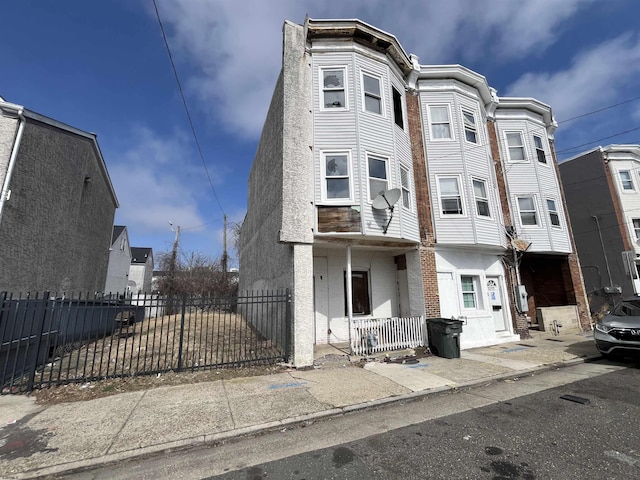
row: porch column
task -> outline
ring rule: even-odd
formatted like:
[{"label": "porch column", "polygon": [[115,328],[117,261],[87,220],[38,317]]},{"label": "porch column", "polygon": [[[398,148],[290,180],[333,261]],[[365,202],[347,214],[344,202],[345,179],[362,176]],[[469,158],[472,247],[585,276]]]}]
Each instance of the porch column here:
[{"label": "porch column", "polygon": [[346,264],[346,288],[347,310],[350,351],[352,346],[351,337],[351,329],[353,313],[352,308],[352,272],[351,267],[352,263],[351,252],[351,246],[349,243],[346,248],[347,257]]},{"label": "porch column", "polygon": [[292,307],[293,327],[293,363],[295,367],[302,367],[312,365],[314,358],[314,319],[313,296],[313,244],[293,244],[293,303]]}]

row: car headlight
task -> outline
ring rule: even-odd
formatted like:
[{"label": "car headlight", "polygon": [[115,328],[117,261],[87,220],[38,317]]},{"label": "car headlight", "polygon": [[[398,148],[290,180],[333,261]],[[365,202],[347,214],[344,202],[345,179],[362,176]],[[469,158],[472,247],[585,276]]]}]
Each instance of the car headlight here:
[{"label": "car headlight", "polygon": [[596,329],[604,333],[608,333],[609,331],[613,330],[613,327],[600,323],[596,323],[595,326]]}]

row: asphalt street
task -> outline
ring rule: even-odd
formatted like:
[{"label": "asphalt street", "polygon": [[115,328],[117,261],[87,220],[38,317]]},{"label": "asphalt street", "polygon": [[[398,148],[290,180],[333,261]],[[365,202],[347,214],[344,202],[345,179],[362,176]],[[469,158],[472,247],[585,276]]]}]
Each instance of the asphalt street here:
[{"label": "asphalt street", "polygon": [[326,480],[391,479],[395,480],[430,479],[624,479],[640,477],[640,368],[630,368],[529,395],[372,436],[361,440],[298,455],[209,478],[219,480],[256,480],[265,479]]},{"label": "asphalt street", "polygon": [[529,376],[426,397],[422,399],[358,412],[295,428],[278,430],[254,437],[243,438],[213,446],[129,461],[63,477],[77,479],[145,479],[149,478],[318,480],[323,479],[440,479],[475,478],[500,479],[637,478],[640,474],[640,438],[637,434],[640,414],[640,368],[636,363],[601,360]]}]

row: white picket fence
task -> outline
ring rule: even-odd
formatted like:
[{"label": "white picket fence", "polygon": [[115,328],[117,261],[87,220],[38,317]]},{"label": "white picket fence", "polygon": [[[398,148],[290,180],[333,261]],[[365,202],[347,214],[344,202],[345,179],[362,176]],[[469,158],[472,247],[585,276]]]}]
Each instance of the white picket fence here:
[{"label": "white picket fence", "polygon": [[379,352],[418,347],[427,345],[426,323],[424,317],[420,316],[413,317],[399,317],[364,319],[353,319],[351,326],[351,349],[353,354],[371,354]]}]

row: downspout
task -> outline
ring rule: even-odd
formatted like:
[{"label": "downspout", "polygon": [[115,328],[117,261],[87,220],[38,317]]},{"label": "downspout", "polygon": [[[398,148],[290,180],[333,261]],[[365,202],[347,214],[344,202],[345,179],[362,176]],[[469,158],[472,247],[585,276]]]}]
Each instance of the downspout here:
[{"label": "downspout", "polygon": [[7,171],[0,195],[0,223],[1,225],[4,204],[9,199],[10,191],[10,182],[15,165],[26,121],[23,114],[23,108],[16,111],[19,118],[19,125],[17,134],[14,143],[8,166]]},{"label": "downspout", "polygon": [[600,226],[598,216],[592,215],[593,220],[596,222],[597,228],[598,233],[602,250],[609,281],[609,286],[613,285],[611,273],[607,256],[606,251],[603,240]]}]

